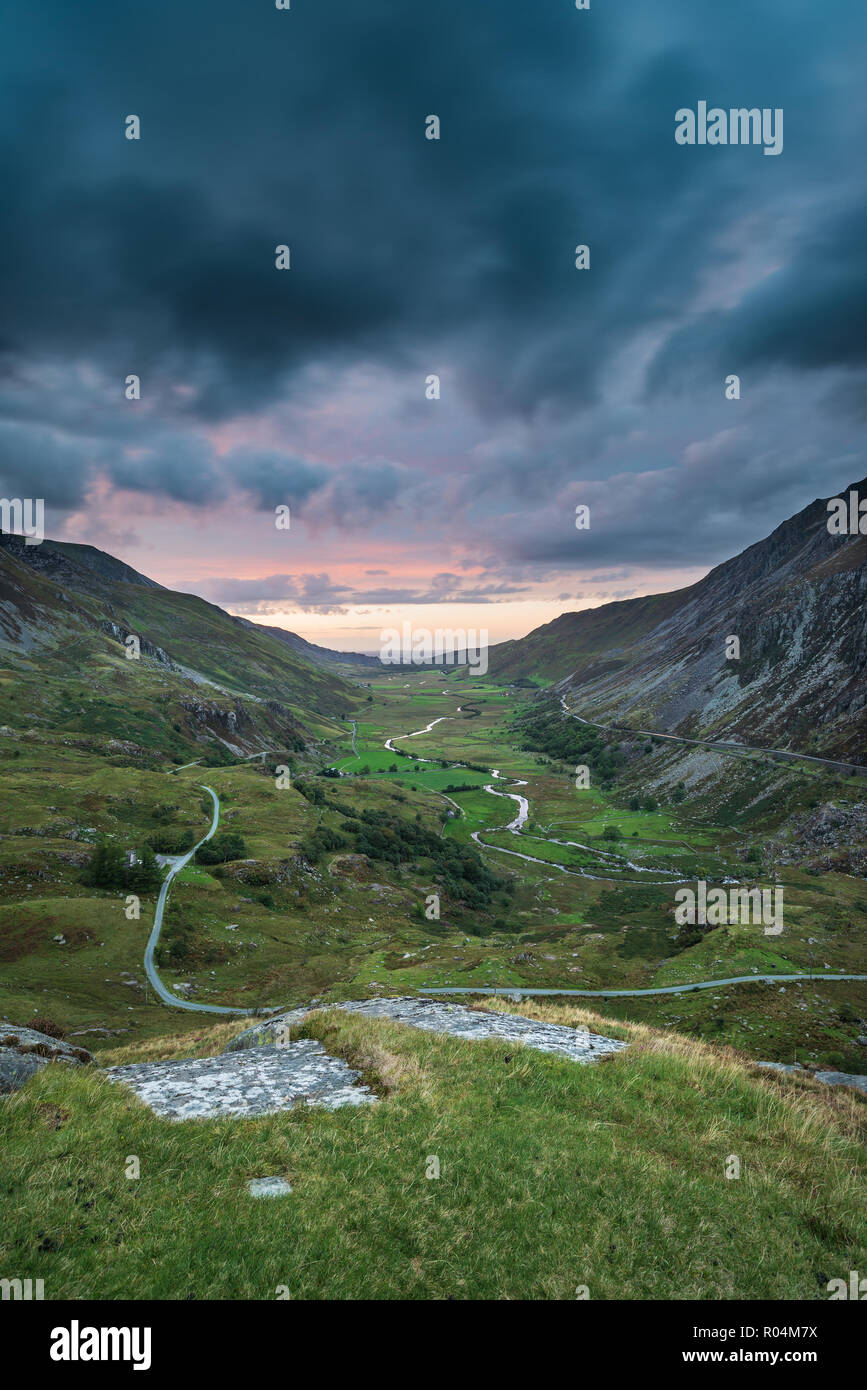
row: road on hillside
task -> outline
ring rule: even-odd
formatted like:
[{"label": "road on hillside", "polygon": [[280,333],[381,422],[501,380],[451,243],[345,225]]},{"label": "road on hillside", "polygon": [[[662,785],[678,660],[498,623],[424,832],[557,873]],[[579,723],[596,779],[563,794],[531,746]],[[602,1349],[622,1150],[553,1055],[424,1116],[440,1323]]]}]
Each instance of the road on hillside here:
[{"label": "road on hillside", "polygon": [[828,981],[867,981],[867,974],[832,974],[814,973],[812,974],[762,974],[723,978],[665,987],[593,990],[510,987],[484,987],[423,988],[418,991],[423,994],[498,995],[519,999],[525,996],[559,996],[601,998],[629,997],[686,993],[692,991],[750,982]]},{"label": "road on hillside", "polygon": [[769,749],[728,741],[715,741],[707,739],[692,739],[687,737],[641,729],[631,729],[626,726],[608,725],[586,719],[578,715],[567,706],[565,695],[561,695],[561,706],[565,713],[579,722],[613,733],[660,739],[741,754],[754,753],[808,761],[844,770],[851,769],[860,772],[867,772],[867,767],[845,760],[834,760],[795,752],[791,750]]},{"label": "road on hillside", "polygon": [[145,949],[144,966],[148,980],[162,1001],[170,1006],[188,1011],[240,1015],[255,1015],[260,1010],[203,1004],[181,999],[169,991],[159,977],[154,962],[154,952],[159,939],[166,904],[170,887],[175,878],[192,859],[200,847],[213,836],[218,826],[220,809],[219,799],[211,787],[203,785],[203,789],[209,793],[213,802],[213,818],[207,834],[186,854],[178,858],[170,868],[162,884],[157,902],[152,930]]}]

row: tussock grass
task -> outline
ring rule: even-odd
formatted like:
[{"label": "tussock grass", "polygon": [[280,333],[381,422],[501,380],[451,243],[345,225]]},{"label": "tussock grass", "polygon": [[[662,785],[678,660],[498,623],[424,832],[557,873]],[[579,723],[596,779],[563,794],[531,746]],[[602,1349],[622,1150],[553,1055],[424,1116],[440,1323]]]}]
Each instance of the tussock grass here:
[{"label": "tussock grass", "polygon": [[[328,1113],[304,1108],[259,1119],[172,1123],[158,1119],[129,1092],[90,1069],[49,1068],[0,1105],[2,1183],[8,1197],[0,1253],[0,1274],[44,1278],[46,1297],[271,1299],[286,1284],[295,1298],[395,1298],[572,1299],[579,1284],[601,1299],[827,1298],[826,1281],[867,1265],[864,1224],[865,1108],[857,1097],[757,1071],[733,1052],[628,1023],[612,1027],[585,1008],[527,1003],[522,1014],[629,1035],[630,1049],[588,1067],[510,1043],[462,1041],[336,1010],[308,1016],[301,1029],[361,1069],[384,1097],[377,1105]],[[291,1198],[255,1203],[246,1192],[250,1177],[284,1175],[294,1185]],[[219,1024],[194,1045],[216,1051],[237,1025]],[[740,1158],[741,1178],[728,1181],[724,1171],[730,1155]],[[140,1157],[140,1179],[124,1176],[129,1155]],[[433,1155],[439,1159],[440,1179],[426,1178]],[[187,1034],[176,1040],[177,1056],[191,1045]]]},{"label": "tussock grass", "polygon": [[249,1027],[255,1020],[244,1018],[228,1022],[204,1025],[199,1029],[191,1032],[140,1039],[134,1042],[100,1051],[98,1059],[101,1066],[108,1067],[168,1059],[213,1057],[222,1052],[230,1040]]},{"label": "tussock grass", "polygon": [[432,1099],[434,1088],[418,1058],[412,1054],[401,1054],[388,1050],[366,1025],[370,1021],[363,1017],[334,1010],[311,1014],[302,1022],[297,1035],[319,1040],[328,1052],[341,1058],[361,1073],[363,1082],[381,1097],[391,1096],[398,1092],[410,1090],[428,1100]]}]

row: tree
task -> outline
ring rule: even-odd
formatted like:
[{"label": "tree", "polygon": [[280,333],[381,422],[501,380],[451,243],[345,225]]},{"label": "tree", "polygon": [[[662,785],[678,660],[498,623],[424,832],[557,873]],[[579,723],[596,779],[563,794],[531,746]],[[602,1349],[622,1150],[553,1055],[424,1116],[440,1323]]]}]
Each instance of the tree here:
[{"label": "tree", "polygon": [[128,868],[126,886],[136,892],[148,892],[155,891],[160,887],[162,880],[162,873],[151,848],[146,845],[137,851],[138,862]]},{"label": "tree", "polygon": [[82,876],[82,881],[89,886],[103,888],[124,887],[126,868],[123,852],[119,846],[104,842],[97,845]]}]

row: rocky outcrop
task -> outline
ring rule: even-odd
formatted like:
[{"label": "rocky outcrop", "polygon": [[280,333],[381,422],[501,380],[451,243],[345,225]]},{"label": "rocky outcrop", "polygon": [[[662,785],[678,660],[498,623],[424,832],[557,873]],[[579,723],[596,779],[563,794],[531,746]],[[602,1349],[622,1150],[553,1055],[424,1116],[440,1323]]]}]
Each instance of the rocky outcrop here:
[{"label": "rocky outcrop", "polygon": [[220,730],[227,738],[233,738],[250,726],[252,722],[250,714],[242,704],[236,703],[234,707],[227,709],[215,703],[196,700],[187,700],[180,703],[192,721],[204,728]]},{"label": "rocky outcrop", "polygon": [[0,1025],[0,1093],[8,1093],[20,1089],[30,1077],[50,1063],[55,1062],[76,1066],[92,1064],[94,1059],[86,1049],[74,1046],[56,1037],[17,1025]]},{"label": "rocky outcrop", "polygon": [[[344,1002],[323,1006],[397,1022],[418,1029],[469,1040],[495,1040],[522,1044],[540,1051],[555,1053],[581,1063],[593,1062],[625,1048],[627,1043],[591,1033],[587,1028],[575,1028],[532,1020],[522,1016],[409,996]],[[288,1012],[252,1027],[237,1036],[228,1044],[226,1051],[242,1050],[264,1045],[279,1046],[289,1040],[291,1027],[312,1010],[312,1006]]]},{"label": "rocky outcrop", "polygon": [[805,816],[794,816],[787,822],[782,839],[769,842],[768,849],[776,863],[802,865],[817,873],[835,871],[867,876],[867,803],[823,803]]},{"label": "rocky outcrop", "polygon": [[[158,1114],[174,1120],[267,1114],[304,1104],[333,1110],[344,1106],[374,1103],[376,1098],[357,1072],[339,1058],[329,1055],[318,1040],[292,1038],[292,1028],[316,1007],[312,1004],[255,1023],[231,1040],[219,1057],[135,1064],[109,1069],[108,1079],[128,1085]],[[408,997],[320,1005],[405,1024],[411,1027],[468,1040],[492,1039],[502,1043],[518,1043],[580,1063],[591,1063],[625,1048],[628,1044],[590,1033],[588,1029],[549,1024],[521,1016]]]},{"label": "rocky outcrop", "polygon": [[[702,581],[681,591],[604,605],[586,612],[566,614],[521,640],[490,649],[490,671],[499,680],[536,672],[554,682],[576,712],[603,723],[695,737],[724,738],[768,748],[791,749],[839,760],[843,768],[867,760],[867,535],[830,535],[826,502],[819,499],[777,528],[769,537],[712,570]],[[851,486],[861,497],[867,495],[867,478]],[[729,637],[739,638],[739,655],[726,648]]]},{"label": "rocky outcrop", "polygon": [[101,630],[125,647],[128,637],[133,636],[137,638],[141,654],[173,669],[177,669],[169,656],[164,649],[148,640],[144,635],[110,619],[101,620],[99,625]]},{"label": "rocky outcrop", "polygon": [[867,1075],[846,1073],[830,1070],[810,1070],[803,1068],[799,1063],[789,1064],[767,1061],[757,1061],[755,1066],[788,1074],[799,1074],[826,1084],[847,1086],[867,1094]]}]

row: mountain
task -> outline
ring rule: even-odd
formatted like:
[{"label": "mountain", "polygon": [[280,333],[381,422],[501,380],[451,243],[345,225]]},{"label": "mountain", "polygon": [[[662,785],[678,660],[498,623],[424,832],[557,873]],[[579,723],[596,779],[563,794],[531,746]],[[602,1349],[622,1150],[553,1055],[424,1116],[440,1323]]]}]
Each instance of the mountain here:
[{"label": "mountain", "polygon": [[[24,683],[26,715],[31,722],[73,728],[67,712],[72,681],[86,684],[87,720],[113,736],[158,741],[156,726],[169,727],[164,710],[157,719],[156,707],[172,704],[172,729],[184,738],[213,738],[241,750],[299,740],[302,729],[342,716],[358,699],[357,687],[295,651],[267,629],[257,628],[196,596],[169,590],[94,547],[48,541],[27,547],[19,536],[0,535],[0,654],[19,686]],[[141,662],[127,661],[127,638],[138,638]],[[19,723],[18,710],[1,708],[0,717]],[[128,678],[134,670],[140,677],[131,689]],[[138,715],[139,733],[129,732]],[[130,704],[133,689],[140,703]]]},{"label": "mountain", "polygon": [[[678,591],[614,603],[578,613],[567,613],[522,639],[490,648],[489,667],[492,678],[503,682],[529,677],[568,693],[574,710],[596,720],[691,736],[725,738],[867,761],[867,535],[830,535],[827,499],[817,499],[766,538],[715,568],[700,582]],[[739,638],[740,657],[727,657],[727,638]],[[842,492],[867,497],[866,478]]]},{"label": "mountain", "polygon": [[250,628],[265,633],[288,646],[294,651],[314,664],[341,674],[349,670],[358,676],[382,670],[382,664],[378,657],[361,653],[347,652],[325,648],[309,642],[299,635],[282,628],[253,623],[245,619],[237,619]]}]

